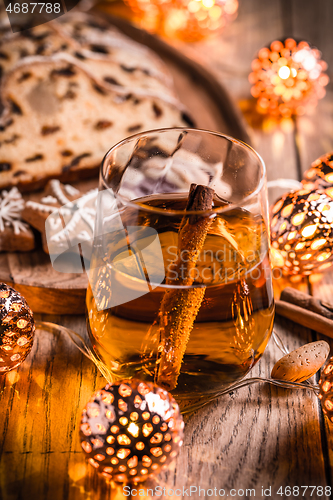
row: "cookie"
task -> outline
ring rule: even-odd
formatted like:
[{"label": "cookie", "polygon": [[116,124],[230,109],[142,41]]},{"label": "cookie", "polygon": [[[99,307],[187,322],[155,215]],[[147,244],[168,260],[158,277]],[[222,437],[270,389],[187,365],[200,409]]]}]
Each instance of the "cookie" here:
[{"label": "cookie", "polygon": [[28,224],[24,223],[22,219],[22,211],[24,207],[24,201],[20,193],[16,187],[14,187],[9,191],[2,191],[0,194],[0,251],[8,251],[12,252],[17,251],[29,251],[35,248],[35,240],[34,235]]},{"label": "cookie", "polygon": [[26,201],[23,216],[24,220],[42,233],[43,248],[45,252],[55,256],[59,255],[68,250],[69,247],[77,245],[83,242],[92,242],[96,208],[97,188],[83,194],[71,185],[64,185],[55,179],[49,182],[45,190],[40,196],[39,201]]}]

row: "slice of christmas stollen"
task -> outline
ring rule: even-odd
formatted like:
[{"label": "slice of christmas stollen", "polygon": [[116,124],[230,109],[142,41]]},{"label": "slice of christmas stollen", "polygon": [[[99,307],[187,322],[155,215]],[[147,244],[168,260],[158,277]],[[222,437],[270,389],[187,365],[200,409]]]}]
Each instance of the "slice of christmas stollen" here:
[{"label": "slice of christmas stollen", "polygon": [[82,194],[79,190],[68,184],[61,184],[59,180],[53,179],[47,185],[44,192],[41,195],[39,201],[27,201],[25,205],[24,216],[24,220],[28,222],[42,233],[43,249],[55,258],[72,249],[73,253],[78,253],[78,245],[83,243],[91,247],[92,243],[94,225],[96,210],[97,188]]},{"label": "slice of christmas stollen", "polygon": [[[1,91],[4,109],[0,117],[0,142],[7,146],[0,148],[0,188],[16,185],[22,190],[31,191],[46,185],[47,180],[57,178],[63,183],[94,176],[106,152],[116,143],[130,135],[147,130],[174,127],[183,127],[189,124],[188,117],[181,104],[168,103],[151,96],[137,96],[133,93],[125,94],[111,90],[108,84],[102,85],[97,82],[94,76],[78,65],[59,58],[42,58],[18,67],[7,74],[2,83]],[[28,70],[31,75],[27,80],[22,81],[22,77]]]},{"label": "slice of christmas stollen", "polygon": [[3,190],[0,194],[0,251],[7,251],[11,252],[18,251],[29,251],[35,248],[35,240],[34,235],[31,229],[22,219],[22,211],[24,207],[24,201],[20,193],[16,187],[14,187],[9,191]]}]

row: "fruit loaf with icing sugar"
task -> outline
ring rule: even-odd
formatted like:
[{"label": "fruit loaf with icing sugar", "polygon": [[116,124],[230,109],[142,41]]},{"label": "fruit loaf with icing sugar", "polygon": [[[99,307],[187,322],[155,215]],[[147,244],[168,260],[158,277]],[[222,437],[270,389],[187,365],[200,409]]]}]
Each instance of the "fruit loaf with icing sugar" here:
[{"label": "fruit loaf with icing sugar", "polygon": [[[42,57],[25,65],[21,64],[5,76],[2,87],[2,97],[5,107],[0,124],[0,188],[15,184],[26,190],[42,187],[49,178],[57,178],[63,181],[70,181],[90,176],[98,167],[103,157],[110,147],[120,140],[137,132],[164,127],[187,126],[189,122],[186,114],[181,106],[169,103],[152,96],[135,95],[134,93],[120,94],[99,83],[91,74],[80,67],[65,60]],[[28,71],[30,77],[22,78]]]},{"label": "fruit loaf with icing sugar", "polygon": [[72,12],[51,22],[20,33],[13,34],[5,28],[1,28],[0,55],[1,96],[3,110],[0,119],[0,188],[15,186],[27,191],[43,187],[51,177],[64,181],[73,181],[95,175],[103,156],[112,145],[133,133],[156,128],[193,125],[191,118],[175,97],[171,76],[163,62],[149,49],[133,41],[101,18],[86,13]]}]

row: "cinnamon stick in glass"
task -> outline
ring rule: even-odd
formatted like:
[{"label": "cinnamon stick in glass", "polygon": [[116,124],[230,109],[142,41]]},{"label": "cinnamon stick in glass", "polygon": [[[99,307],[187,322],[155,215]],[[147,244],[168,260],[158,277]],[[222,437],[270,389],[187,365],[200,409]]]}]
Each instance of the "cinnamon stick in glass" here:
[{"label": "cinnamon stick in glass", "polygon": [[[204,244],[209,229],[215,215],[192,214],[184,217],[179,228],[177,258],[169,267],[166,278],[166,284],[177,287],[168,289],[165,293],[161,303],[159,314],[160,342],[158,350],[160,356],[158,363],[156,383],[168,390],[174,389],[177,384],[183,358],[193,325],[205,294],[205,287],[191,287],[195,277],[194,273],[197,261]],[[206,186],[191,184],[186,211],[203,211],[212,209],[214,190]]]}]

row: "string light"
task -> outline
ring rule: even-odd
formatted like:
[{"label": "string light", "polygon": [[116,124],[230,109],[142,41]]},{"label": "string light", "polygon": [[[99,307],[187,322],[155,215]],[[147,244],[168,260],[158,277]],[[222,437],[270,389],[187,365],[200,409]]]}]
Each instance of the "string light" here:
[{"label": "string light", "polygon": [[309,275],[316,271],[320,272],[330,268],[333,262],[333,188],[326,189],[309,191],[303,190],[286,194],[275,203],[271,211],[271,226],[272,258],[274,266],[282,269],[284,275]]},{"label": "string light", "polygon": [[19,366],[25,359],[32,349],[35,327],[33,318],[33,314],[27,303],[20,293],[15,290],[4,283],[0,283],[0,375],[8,372]]},{"label": "string light", "polygon": [[146,29],[161,34],[170,38],[176,38],[188,42],[197,42],[221,31],[227,23],[235,19],[238,11],[238,0],[125,0],[134,12],[142,15],[141,23]]},{"label": "string light", "polygon": [[260,113],[286,117],[304,114],[307,109],[316,106],[317,102],[325,95],[325,86],[329,83],[329,78],[325,72],[327,65],[321,58],[321,54],[318,49],[312,47],[305,41],[298,42],[290,37],[282,41],[278,40],[272,42],[269,47],[265,47],[259,50],[258,55],[252,62],[252,71],[249,76],[249,80],[252,85],[251,93],[257,100],[257,109]]},{"label": "string light", "polygon": [[320,400],[323,412],[327,415],[331,422],[333,422],[333,357],[331,357],[322,372],[321,377],[319,381],[320,392],[318,396]]},{"label": "string light", "polygon": [[122,381],[116,384],[109,384],[103,389],[94,394],[83,410],[80,429],[81,445],[89,464],[107,478],[121,483],[130,482],[138,483],[167,468],[178,454],[182,442],[184,423],[177,404],[168,392],[151,383],[133,379]]}]

